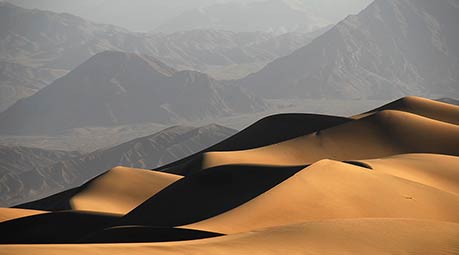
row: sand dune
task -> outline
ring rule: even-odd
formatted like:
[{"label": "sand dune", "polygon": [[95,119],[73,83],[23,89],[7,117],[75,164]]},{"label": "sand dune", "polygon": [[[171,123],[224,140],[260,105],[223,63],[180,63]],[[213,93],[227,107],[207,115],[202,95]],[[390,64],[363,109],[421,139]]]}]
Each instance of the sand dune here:
[{"label": "sand dune", "polygon": [[27,209],[11,208],[0,208],[0,222],[2,222],[10,220],[38,214],[47,213],[46,211],[34,210]]},{"label": "sand dune", "polygon": [[290,177],[304,167],[275,167],[253,166],[235,165],[233,166],[223,166],[205,170],[186,177],[177,181],[143,203],[125,216],[115,224],[122,225],[143,225],[161,227],[172,227],[192,223],[212,217],[236,207],[254,198]]},{"label": "sand dune", "polygon": [[181,176],[149,170],[124,167],[116,167],[89,181],[83,185],[51,196],[43,199],[20,205],[17,207],[24,208],[37,209],[54,211],[67,210],[79,210],[90,211],[114,214],[125,214],[164,188],[182,177]]},{"label": "sand dune", "polygon": [[193,159],[199,158],[202,153],[212,151],[228,151],[252,149],[277,143],[291,139],[345,123],[351,121],[351,119],[342,117],[311,114],[278,114],[263,118],[243,130],[223,141],[200,152],[162,167],[157,170],[184,175],[187,174],[187,167]]},{"label": "sand dune", "polygon": [[420,97],[408,96],[395,101],[360,115],[355,116],[353,117],[358,119],[375,113],[380,111],[387,110],[396,110],[403,111],[423,116],[429,118],[449,123],[459,125],[459,106],[454,105],[441,102]]},{"label": "sand dune", "polygon": [[60,211],[51,213],[13,209],[0,210],[0,216],[10,220],[0,224],[0,233],[9,233],[0,239],[0,254],[270,254],[459,254],[459,119],[457,107],[415,97],[407,97],[351,119],[337,117],[296,114],[279,115],[264,119],[230,138],[199,153],[161,168],[162,171],[184,174],[184,176],[147,170],[117,167],[91,180],[79,187],[27,204],[21,207]]},{"label": "sand dune", "polygon": [[161,190],[182,177],[180,176],[143,169],[137,169],[122,167],[116,167],[83,186],[80,192],[71,198],[70,202],[73,209],[80,210],[93,211],[120,214],[125,214],[127,213]]},{"label": "sand dune", "polygon": [[201,166],[205,168],[228,164],[255,164],[278,165],[296,165],[309,164],[321,159],[335,159],[339,160],[358,159],[367,159],[407,153],[435,153],[455,155],[459,155],[459,126],[400,111],[385,110],[359,120],[347,123],[311,134],[272,145],[249,150],[225,152],[209,152],[204,154]]},{"label": "sand dune", "polygon": [[387,174],[416,182],[459,195],[459,157],[455,156],[442,155],[438,154],[403,154],[381,159],[362,160],[378,172]]},{"label": "sand dune", "polygon": [[5,255],[19,254],[42,255],[57,254],[64,255],[89,254],[93,255],[104,254],[191,254],[303,254],[307,255],[318,254],[350,254],[354,255],[367,254],[381,255],[390,254],[410,254],[425,255],[440,254],[451,255],[459,253],[458,239],[459,233],[459,224],[452,223],[402,219],[354,219],[350,220],[340,220],[309,222],[297,225],[286,226],[254,232],[193,241],[156,243],[109,244],[27,245],[0,245],[0,254]]},{"label": "sand dune", "polygon": [[[344,218],[375,218],[379,217],[390,218],[415,218],[459,222],[459,196],[433,187],[378,171],[332,160],[322,160],[304,169],[272,189],[244,204],[227,212],[206,220],[185,226],[187,228],[223,233],[238,233],[263,228],[303,222],[305,221]],[[454,182],[459,183],[459,179],[455,179]]]}]

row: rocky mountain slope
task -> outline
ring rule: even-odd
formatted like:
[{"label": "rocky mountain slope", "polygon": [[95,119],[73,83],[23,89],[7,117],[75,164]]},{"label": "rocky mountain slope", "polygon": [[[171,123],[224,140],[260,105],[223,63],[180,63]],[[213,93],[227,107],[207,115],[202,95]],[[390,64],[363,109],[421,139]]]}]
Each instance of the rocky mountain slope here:
[{"label": "rocky mountain slope", "polygon": [[264,109],[264,103],[235,86],[223,85],[205,74],[193,71],[176,71],[150,56],[111,51],[107,51],[96,55],[63,77],[57,80],[32,96],[18,102],[0,114],[0,131],[5,134],[55,134],[69,129],[81,127],[114,126],[126,124],[147,123],[152,122],[170,124],[188,120],[210,119],[240,113],[252,112]]},{"label": "rocky mountain slope", "polygon": [[382,98],[394,98],[403,95],[422,95],[430,97],[455,96],[459,94],[458,84],[459,56],[459,5],[457,1],[445,0],[437,1],[419,0],[377,0],[358,15],[350,16],[311,43],[287,56],[274,61],[261,70],[240,81],[243,86],[249,88],[257,94],[270,98],[342,98],[346,99],[365,98],[369,99]]}]

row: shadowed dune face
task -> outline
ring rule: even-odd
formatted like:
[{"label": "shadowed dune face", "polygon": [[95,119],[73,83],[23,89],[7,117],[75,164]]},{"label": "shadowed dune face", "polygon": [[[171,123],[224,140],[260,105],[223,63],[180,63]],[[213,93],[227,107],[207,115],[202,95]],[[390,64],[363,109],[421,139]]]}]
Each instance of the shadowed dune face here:
[{"label": "shadowed dune face", "polygon": [[224,151],[247,150],[278,143],[301,136],[349,122],[351,119],[342,117],[311,114],[279,114],[263,118],[245,129],[223,141],[200,152],[157,169],[160,171],[184,175],[189,174],[188,168],[200,168],[201,166],[198,162],[198,166],[194,165],[199,159],[201,154],[205,152],[216,151]]},{"label": "shadowed dune face", "polygon": [[80,192],[71,198],[70,202],[73,209],[80,210],[102,212],[118,214],[124,215],[167,186],[183,177],[180,176],[141,169],[135,169],[123,167],[116,167],[87,184]]},{"label": "shadowed dune face", "polygon": [[176,226],[192,223],[212,217],[238,206],[248,201],[285,180],[303,168],[303,166],[299,167],[274,167],[234,165],[235,166],[223,166],[200,171],[177,181],[143,203],[125,216],[116,224],[123,225],[143,225],[167,227]]},{"label": "shadowed dune face", "polygon": [[[248,202],[232,210],[203,221],[184,226],[186,228],[203,230],[229,234],[250,231],[257,229],[296,223],[313,220],[321,220],[341,218],[415,218],[459,222],[459,196],[426,184],[388,174],[389,171],[379,171],[375,163],[374,170],[331,160],[322,160],[304,169],[280,184]],[[390,158],[387,163],[387,167],[404,167],[392,163]],[[459,162],[458,158],[451,158],[450,162],[457,166]],[[432,178],[440,180],[444,177],[440,174]],[[454,182],[459,182],[457,173]]]},{"label": "shadowed dune face", "polygon": [[351,220],[338,220],[311,222],[295,225],[285,226],[259,231],[194,241],[178,242],[118,244],[96,244],[42,245],[3,245],[1,251],[4,255],[21,254],[41,255],[56,254],[66,255],[81,254],[156,254],[160,255],[185,254],[282,254],[350,254],[354,255],[367,254],[383,255],[388,254],[408,254],[427,255],[438,254],[441,250],[441,254],[458,254],[457,237],[459,233],[459,224],[452,223],[403,219],[353,219]]},{"label": "shadowed dune face", "polygon": [[114,227],[105,229],[91,234],[79,240],[80,243],[120,243],[143,242],[161,242],[180,241],[200,239],[221,236],[222,234],[210,232],[179,228],[166,228],[142,226],[122,226],[120,227]]},{"label": "shadowed dune face", "polygon": [[2,236],[0,243],[5,244],[16,244],[25,243],[29,244],[52,243],[75,243],[80,238],[88,234],[106,226],[119,217],[107,214],[72,211],[63,211],[61,212],[45,213],[11,220],[0,224],[0,232]]},{"label": "shadowed dune face", "polygon": [[340,160],[377,158],[406,153],[437,153],[455,155],[459,155],[459,126],[430,119],[409,113],[391,110],[386,110],[355,121],[351,122],[276,144],[249,150],[225,152],[209,152],[204,154],[202,165],[205,168],[228,164],[258,164],[281,165],[306,165],[325,158]]}]

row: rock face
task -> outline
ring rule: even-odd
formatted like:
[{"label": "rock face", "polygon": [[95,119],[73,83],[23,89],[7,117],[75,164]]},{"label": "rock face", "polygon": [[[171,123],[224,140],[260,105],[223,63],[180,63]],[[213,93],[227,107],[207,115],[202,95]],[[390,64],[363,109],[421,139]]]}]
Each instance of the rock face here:
[{"label": "rock face", "polygon": [[60,75],[65,74],[65,71],[46,68],[38,68],[26,66],[17,63],[3,62],[0,61],[0,112],[5,110],[19,99],[29,96],[33,94],[53,81]]},{"label": "rock face", "polygon": [[13,205],[8,201],[22,201],[21,199],[13,200],[16,198],[33,198],[40,194],[40,192],[46,191],[58,185],[51,180],[47,180],[40,169],[44,169],[58,162],[82,156],[80,153],[67,151],[49,150],[16,146],[2,146],[0,148],[0,206]]},{"label": "rock face", "polygon": [[294,97],[317,98],[370,98],[392,98],[410,94],[434,97],[449,95],[457,96],[459,92],[458,86],[459,82],[458,72],[459,68],[459,4],[451,0],[430,1],[426,0],[376,0],[358,15],[349,17],[309,44],[287,56],[274,61],[260,71],[242,79],[239,83],[260,95],[271,98],[289,98]]},{"label": "rock face", "polygon": [[141,55],[118,52],[108,51],[96,55],[69,73],[30,97],[19,101],[0,115],[0,131],[9,134],[48,134],[57,133],[68,129],[80,127],[109,126],[150,122],[163,123],[174,123],[180,120],[188,120],[207,119],[264,109],[264,104],[243,92],[240,88],[233,86],[224,86],[205,74],[193,71],[176,71],[151,57]]},{"label": "rock face", "polygon": [[178,126],[169,128],[152,135],[136,139],[111,148],[82,155],[77,152],[53,151],[33,148],[0,146],[0,171],[1,175],[0,184],[0,206],[10,206],[39,198],[66,189],[74,187],[118,165],[128,166],[138,168],[154,168],[183,158],[221,141],[238,131],[217,125],[209,125],[198,128]]},{"label": "rock face", "polygon": [[178,70],[193,70],[208,73],[219,79],[238,79],[258,70],[271,61],[279,57],[284,56],[305,45],[324,31],[324,28],[310,33],[288,33],[279,36],[268,32],[237,32],[209,29],[185,31],[168,34],[164,33],[138,33],[110,25],[97,24],[69,14],[21,8],[8,3],[0,3],[0,73],[0,86],[1,94],[0,111],[4,110],[20,99],[31,95],[41,88],[51,83],[96,54],[105,51],[114,51],[133,52],[152,56]]}]

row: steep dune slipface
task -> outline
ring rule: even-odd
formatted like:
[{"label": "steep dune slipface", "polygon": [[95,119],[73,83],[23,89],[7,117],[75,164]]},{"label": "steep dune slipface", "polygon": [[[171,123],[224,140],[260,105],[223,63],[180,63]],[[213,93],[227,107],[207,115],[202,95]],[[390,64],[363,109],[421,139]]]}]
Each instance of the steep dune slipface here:
[{"label": "steep dune slipface", "polygon": [[415,114],[436,120],[453,124],[459,125],[459,106],[454,105],[441,102],[419,97],[409,96],[395,101],[365,113],[358,115],[354,116],[353,118],[359,119],[377,112],[385,110],[395,110],[407,112]]},{"label": "steep dune slipface", "polygon": [[123,217],[121,221],[116,224],[121,225],[145,225],[159,227],[170,227],[188,224],[206,219],[220,214],[247,202],[282,182],[301,170],[304,166],[288,167],[275,167],[235,165],[233,166],[222,166],[197,172],[178,181],[169,186],[140,205]]},{"label": "steep dune slipface", "polygon": [[410,254],[425,255],[438,254],[453,255],[459,252],[457,237],[459,236],[459,224],[451,223],[404,219],[353,219],[349,220],[338,220],[311,222],[295,225],[285,226],[259,231],[194,241],[154,243],[109,244],[27,245],[1,245],[0,253],[5,255],[20,254],[40,255],[57,254],[65,255],[82,254],[156,254],[160,255],[189,254],[295,254],[311,255],[316,254],[347,254],[351,255],[370,254],[380,255],[391,254]]},{"label": "steep dune slipface", "polygon": [[[388,174],[383,171],[374,170],[346,163],[330,160],[322,160],[304,169],[280,184],[250,201],[230,211],[200,222],[184,226],[186,228],[224,233],[237,233],[263,228],[319,220],[346,218],[412,218],[459,222],[459,196],[430,186]],[[459,166],[457,160],[454,165]],[[395,163],[392,167],[398,167]],[[459,179],[453,180],[458,183]]]},{"label": "steep dune slipface", "polygon": [[149,198],[157,193],[172,183],[183,177],[181,176],[148,170],[123,167],[116,167],[93,180],[82,187],[81,191],[72,197],[70,201],[73,209],[78,210],[92,211],[119,214],[126,214]]},{"label": "steep dune slipface", "polygon": [[272,145],[249,150],[226,152],[210,152],[203,154],[202,165],[205,168],[228,164],[253,164],[276,165],[300,165],[309,164],[322,159],[331,159],[342,160],[375,158],[406,153],[434,153],[454,155],[459,155],[459,126],[431,119],[405,112],[390,110],[384,110],[359,120],[347,123],[311,134]]},{"label": "steep dune slipface", "polygon": [[0,208],[0,223],[6,221],[24,217],[38,214],[47,213],[46,211],[34,210],[15,208]]}]

